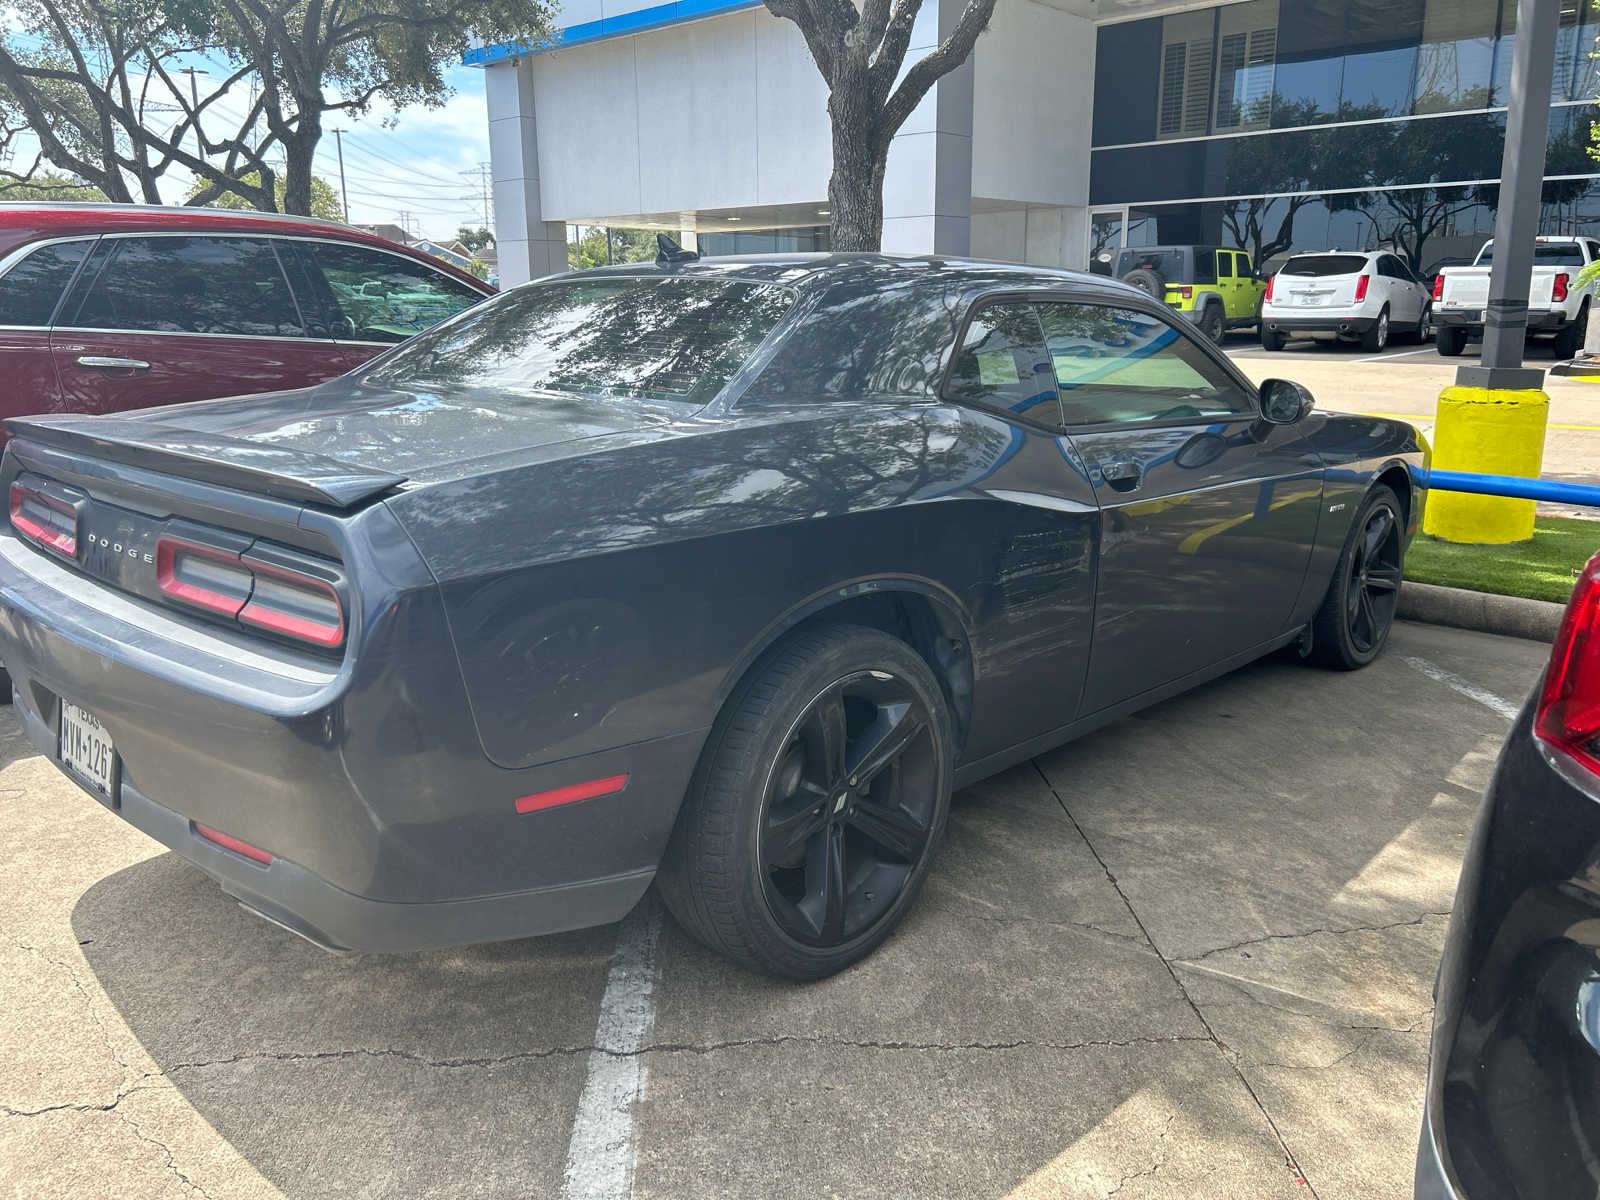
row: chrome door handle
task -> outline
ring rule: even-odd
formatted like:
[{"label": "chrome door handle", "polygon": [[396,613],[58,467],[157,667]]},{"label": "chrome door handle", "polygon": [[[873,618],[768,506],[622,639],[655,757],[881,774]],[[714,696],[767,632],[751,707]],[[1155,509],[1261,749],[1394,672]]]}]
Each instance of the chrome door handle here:
[{"label": "chrome door handle", "polygon": [[90,368],[148,370],[151,364],[145,361],[131,358],[105,356],[84,355],[76,357],[77,365]]}]

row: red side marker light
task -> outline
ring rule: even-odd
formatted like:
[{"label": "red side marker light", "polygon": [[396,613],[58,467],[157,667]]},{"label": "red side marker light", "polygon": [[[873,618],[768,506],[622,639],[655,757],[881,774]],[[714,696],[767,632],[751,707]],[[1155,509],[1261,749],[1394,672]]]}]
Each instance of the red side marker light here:
[{"label": "red side marker light", "polygon": [[193,822],[195,831],[205,839],[263,865],[270,865],[274,857],[266,851],[197,822]]},{"label": "red side marker light", "polygon": [[627,784],[629,776],[625,773],[581,783],[568,785],[520,797],[514,802],[517,813],[527,813],[555,807],[621,791]]}]

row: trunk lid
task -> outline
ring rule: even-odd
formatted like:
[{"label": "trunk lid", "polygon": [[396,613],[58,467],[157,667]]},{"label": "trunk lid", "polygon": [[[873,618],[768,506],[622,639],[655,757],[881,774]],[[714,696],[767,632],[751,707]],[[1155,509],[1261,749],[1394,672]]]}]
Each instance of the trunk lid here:
[{"label": "trunk lid", "polygon": [[1483,308],[1487,304],[1491,267],[1450,267],[1442,272],[1444,283],[1440,305],[1445,308]]},{"label": "trunk lid", "polygon": [[441,482],[481,470],[489,460],[663,426],[688,414],[689,407],[626,399],[545,393],[522,396],[467,388],[364,386],[357,378],[347,377],[314,388],[143,410],[113,417],[65,416],[13,419],[6,424],[12,434],[38,443],[297,502],[347,509],[402,485]]}]

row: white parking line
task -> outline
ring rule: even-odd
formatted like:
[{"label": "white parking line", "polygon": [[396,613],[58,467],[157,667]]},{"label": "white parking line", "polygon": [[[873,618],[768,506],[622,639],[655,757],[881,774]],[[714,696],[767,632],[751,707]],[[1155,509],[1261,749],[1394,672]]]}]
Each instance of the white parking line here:
[{"label": "white parking line", "polygon": [[1438,353],[1434,346],[1427,346],[1415,350],[1395,353],[1386,352],[1375,355],[1349,360],[1353,363],[1363,363],[1408,357],[1428,353]]},{"label": "white parking line", "polygon": [[1508,720],[1516,720],[1520,706],[1479,687],[1456,675],[1426,660],[1411,656],[1401,656],[1401,661],[1428,677],[1483,705]]},{"label": "white parking line", "polygon": [[635,1164],[634,1110],[643,1088],[646,1068],[641,1052],[653,1028],[658,946],[662,913],[654,897],[647,897],[621,924],[596,1027],[595,1048],[589,1055],[585,1080],[570,1135],[562,1188],[562,1200],[625,1200],[632,1195]]}]

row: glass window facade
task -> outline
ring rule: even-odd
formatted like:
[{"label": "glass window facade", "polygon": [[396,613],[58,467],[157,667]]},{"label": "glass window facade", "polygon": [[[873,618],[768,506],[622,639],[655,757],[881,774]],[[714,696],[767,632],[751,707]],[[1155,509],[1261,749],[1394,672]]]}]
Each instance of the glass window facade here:
[{"label": "glass window facade", "polygon": [[[1099,32],[1090,206],[1127,212],[1098,218],[1099,249],[1210,242],[1241,246],[1262,262],[1299,250],[1392,248],[1415,271],[1441,258],[1469,257],[1493,230],[1517,0],[1247,0],[1200,10],[1102,26]],[[1563,0],[1546,167],[1545,233],[1600,232],[1600,165],[1589,154],[1600,85],[1600,0]]]}]

